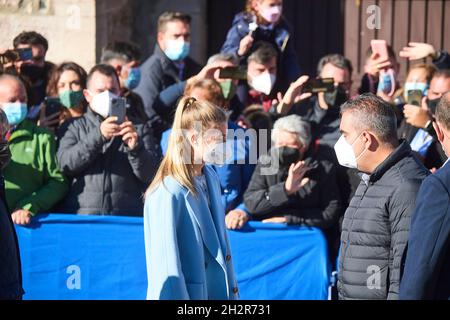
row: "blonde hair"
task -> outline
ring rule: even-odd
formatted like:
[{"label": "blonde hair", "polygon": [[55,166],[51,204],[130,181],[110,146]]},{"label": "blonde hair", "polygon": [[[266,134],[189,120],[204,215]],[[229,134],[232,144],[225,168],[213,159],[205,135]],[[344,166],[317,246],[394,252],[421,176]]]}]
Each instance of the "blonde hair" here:
[{"label": "blonde hair", "polygon": [[184,94],[187,96],[191,96],[192,92],[196,89],[200,89],[205,91],[206,95],[205,100],[218,106],[223,107],[226,103],[226,99],[224,98],[220,84],[214,79],[201,79],[203,80],[198,80],[188,84],[185,89]]},{"label": "blonde hair", "polygon": [[[247,13],[255,16],[257,20],[256,21],[258,25],[262,24],[266,21],[264,19],[254,7],[254,3],[257,2],[262,2],[265,0],[247,0],[246,3],[245,8],[245,12]],[[280,23],[281,19],[278,21],[277,21],[276,25]]]},{"label": "blonde hair", "polygon": [[[205,131],[211,128],[216,127],[220,124],[226,122],[226,116],[223,110],[217,106],[207,102],[201,102],[192,97],[188,97],[184,96],[179,102],[176,110],[172,127],[172,131],[169,137],[167,152],[160,165],[153,180],[147,190],[145,196],[147,196],[163,182],[165,177],[170,176],[195,195],[197,194],[194,184],[194,176],[192,163],[192,148],[186,138],[181,132],[187,130],[194,129],[194,124],[201,123],[201,130]],[[186,159],[186,155],[190,155],[191,159]]]},{"label": "blonde hair", "polygon": [[425,72],[426,79],[427,83],[430,83],[433,76],[436,71],[436,68],[432,65],[427,64],[423,63],[419,63],[411,65],[408,71],[408,76],[410,71],[417,69],[423,69]]}]

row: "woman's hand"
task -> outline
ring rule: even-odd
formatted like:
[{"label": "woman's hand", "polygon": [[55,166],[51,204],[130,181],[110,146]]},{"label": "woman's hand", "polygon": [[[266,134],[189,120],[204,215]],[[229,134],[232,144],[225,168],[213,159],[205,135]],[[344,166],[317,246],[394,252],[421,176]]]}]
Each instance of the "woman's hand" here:
[{"label": "woman's hand", "polygon": [[312,93],[302,93],[303,85],[308,81],[309,77],[307,76],[301,76],[294,82],[290,85],[284,96],[280,93],[278,93],[278,101],[279,103],[276,111],[280,114],[284,114],[288,113],[292,106],[293,105],[311,97]]},{"label": "woman's hand", "polygon": [[304,161],[299,161],[299,162],[291,164],[289,171],[288,177],[285,183],[285,190],[288,195],[292,195],[299,191],[301,188],[309,182],[309,178],[304,178],[304,176],[310,168],[306,165]]},{"label": "woman's hand", "polygon": [[249,219],[248,215],[242,210],[237,209],[231,211],[226,215],[225,220],[226,225],[228,229],[236,230],[237,229],[241,229],[246,223]]},{"label": "woman's hand", "polygon": [[410,61],[425,58],[429,56],[433,59],[435,59],[437,54],[436,50],[432,45],[425,43],[414,42],[410,42],[407,47],[405,47],[399,52],[399,56],[401,57],[408,58]]},{"label": "woman's hand", "polygon": [[30,211],[21,209],[17,210],[11,215],[13,223],[19,225],[26,225],[30,224],[32,215]]}]

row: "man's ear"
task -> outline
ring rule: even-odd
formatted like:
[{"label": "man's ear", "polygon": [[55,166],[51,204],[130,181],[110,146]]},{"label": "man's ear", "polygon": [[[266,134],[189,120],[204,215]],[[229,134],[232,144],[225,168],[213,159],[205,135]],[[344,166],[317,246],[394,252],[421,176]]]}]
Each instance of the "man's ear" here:
[{"label": "man's ear", "polygon": [[165,48],[164,38],[164,34],[162,32],[158,32],[157,37],[157,41],[160,47],[163,51],[167,48]]},{"label": "man's ear", "polygon": [[441,130],[440,126],[437,121],[434,121],[433,124],[434,129],[436,133],[438,140],[438,141],[442,143],[444,139],[444,135],[442,130]]},{"label": "man's ear", "polygon": [[375,151],[378,147],[378,142],[375,136],[369,132],[365,131],[367,132],[363,132],[362,136],[363,136],[365,148],[371,150],[371,151]]},{"label": "man's ear", "polygon": [[117,74],[119,77],[123,68],[122,65],[118,64],[117,64],[115,68]]},{"label": "man's ear", "polygon": [[85,98],[88,103],[91,103],[93,97],[92,96],[89,91],[90,90],[84,89],[83,92],[83,94]]}]

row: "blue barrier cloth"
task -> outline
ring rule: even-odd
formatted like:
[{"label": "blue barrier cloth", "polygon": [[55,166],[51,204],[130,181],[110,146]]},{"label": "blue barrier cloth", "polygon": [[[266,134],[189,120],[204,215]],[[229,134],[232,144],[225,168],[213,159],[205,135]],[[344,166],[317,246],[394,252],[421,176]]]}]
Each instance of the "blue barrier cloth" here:
[{"label": "blue barrier cloth", "polygon": [[[16,226],[22,261],[24,299],[58,299],[66,300],[75,299],[119,299],[123,300],[134,299],[138,300],[145,299],[147,288],[147,281],[144,242],[143,219],[134,217],[88,216],[51,214],[36,216],[29,227]],[[329,266],[325,239],[320,230],[313,228],[300,228],[256,222],[250,222],[243,230],[229,232],[235,270],[237,275],[241,299],[327,299],[329,280]]]},{"label": "blue barrier cloth", "polygon": [[241,299],[288,300],[324,300],[328,298],[328,290],[330,278],[331,267],[328,260],[326,239],[319,229],[302,227],[288,227],[283,224],[266,224],[259,222],[251,222],[238,232],[230,232],[230,239],[234,265],[237,277]]}]

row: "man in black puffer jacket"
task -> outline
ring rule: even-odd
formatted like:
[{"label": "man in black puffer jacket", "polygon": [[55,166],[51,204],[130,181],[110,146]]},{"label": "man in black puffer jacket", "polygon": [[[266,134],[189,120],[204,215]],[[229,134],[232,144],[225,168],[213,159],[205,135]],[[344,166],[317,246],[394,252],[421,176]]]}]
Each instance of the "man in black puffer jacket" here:
[{"label": "man in black puffer jacket", "polygon": [[398,299],[399,287],[402,270],[402,260],[408,238],[411,214],[414,209],[416,196],[422,181],[429,173],[413,155],[410,146],[404,141],[398,141],[396,131],[396,117],[393,109],[381,99],[372,94],[364,94],[345,103],[341,108],[341,122],[340,127],[342,135],[335,147],[336,154],[340,164],[349,167],[357,168],[361,173],[361,182],[346,211],[342,227],[339,267],[338,288],[340,299]]},{"label": "man in black puffer jacket", "polygon": [[143,210],[142,194],[151,181],[160,161],[160,150],[158,144],[154,141],[152,131],[147,124],[138,124],[131,119],[117,124],[117,117],[113,117],[110,112],[113,99],[117,99],[120,91],[119,81],[115,69],[108,65],[97,65],[90,71],[87,81],[87,89],[84,93],[89,105],[87,112],[82,116],[66,123],[60,128],[59,137],[60,144],[57,156],[61,170],[71,181],[71,187],[68,195],[61,205],[60,212],[84,214],[142,216]]}]

